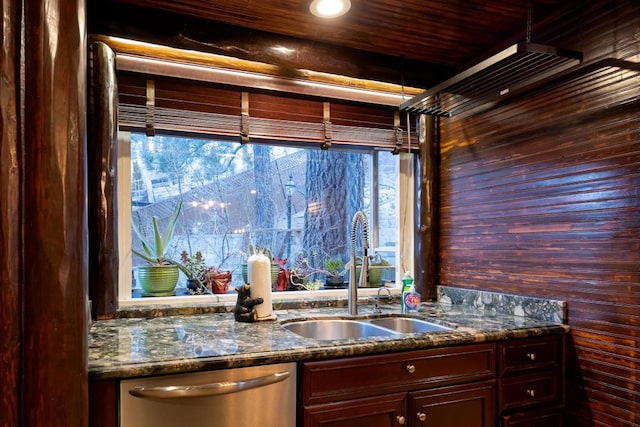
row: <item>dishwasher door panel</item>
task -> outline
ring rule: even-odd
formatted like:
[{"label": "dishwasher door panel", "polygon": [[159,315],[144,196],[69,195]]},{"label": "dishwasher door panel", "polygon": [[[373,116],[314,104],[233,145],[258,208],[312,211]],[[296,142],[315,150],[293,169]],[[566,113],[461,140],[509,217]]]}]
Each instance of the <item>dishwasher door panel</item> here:
[{"label": "dishwasher door panel", "polygon": [[120,381],[120,427],[182,427],[191,425],[201,427],[242,427],[249,426],[272,427],[295,427],[296,415],[296,363],[267,365],[127,380]]}]

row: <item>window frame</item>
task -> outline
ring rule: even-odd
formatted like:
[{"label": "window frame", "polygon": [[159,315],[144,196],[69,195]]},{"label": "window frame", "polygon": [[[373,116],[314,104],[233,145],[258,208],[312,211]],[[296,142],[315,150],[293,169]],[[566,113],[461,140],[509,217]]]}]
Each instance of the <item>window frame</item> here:
[{"label": "window frame", "polygon": [[[90,176],[100,176],[99,180],[90,180],[89,204],[95,212],[89,217],[90,273],[89,291],[93,303],[95,319],[113,318],[119,306],[118,287],[119,263],[126,262],[126,256],[119,260],[118,248],[131,246],[121,234],[123,227],[118,227],[118,216],[125,206],[118,207],[117,200],[110,200],[117,190],[117,171],[122,166],[124,147],[118,152],[118,93],[117,70],[128,68],[127,62],[141,64],[144,73],[150,71],[163,75],[172,75],[171,65],[180,62],[182,78],[207,81],[214,67],[216,72],[228,76],[238,69],[243,76],[233,75],[230,80],[265,90],[284,93],[295,87],[291,92],[320,97],[325,95],[332,99],[397,107],[398,101],[422,92],[420,89],[342,76],[336,76],[304,70],[302,80],[294,82],[273,72],[273,67],[200,52],[194,52],[130,40],[94,34],[90,36],[92,53],[90,62],[91,100],[90,144],[99,155],[90,162]],[[413,178],[413,169],[423,174],[422,159],[412,154],[423,153],[430,159],[434,154],[415,143],[418,138],[407,132],[401,145],[399,183],[403,196],[399,203],[402,234],[400,254],[397,258],[397,273],[412,271],[414,262],[422,263],[413,257],[414,240],[419,239],[415,225],[418,215],[423,215],[414,205],[415,192],[419,185]],[[185,75],[183,65],[195,65],[199,70],[195,73],[189,72]],[[153,64],[162,63],[160,73]],[[412,127],[417,116],[411,118]],[[406,125],[410,125],[408,113]],[[260,86],[267,80],[266,86]]]}]

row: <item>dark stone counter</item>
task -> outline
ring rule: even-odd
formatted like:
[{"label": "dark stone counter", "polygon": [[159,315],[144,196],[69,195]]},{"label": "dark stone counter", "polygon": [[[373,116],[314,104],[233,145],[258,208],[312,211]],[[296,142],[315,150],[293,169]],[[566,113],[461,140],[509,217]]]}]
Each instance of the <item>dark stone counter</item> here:
[{"label": "dark stone counter", "polygon": [[[89,339],[89,374],[91,379],[110,378],[122,378],[179,373],[273,363],[395,352],[544,335],[566,333],[569,328],[558,320],[558,309],[565,310],[560,302],[530,304],[529,300],[507,303],[515,313],[527,315],[505,314],[495,308],[486,294],[474,298],[465,293],[466,303],[450,304],[452,297],[441,293],[441,303],[423,303],[418,316],[432,322],[454,328],[449,331],[404,335],[400,337],[373,337],[354,340],[319,341],[298,336],[283,327],[281,323],[295,318],[348,317],[345,307],[331,307],[275,310],[279,320],[254,323],[239,323],[234,321],[233,314],[229,312],[182,315],[146,318],[122,318],[94,322],[91,328]],[[399,305],[384,306],[382,315],[399,314]],[[362,316],[375,316],[372,304],[359,307]],[[539,307],[540,316],[525,308]],[[550,307],[557,312],[549,316]]]}]

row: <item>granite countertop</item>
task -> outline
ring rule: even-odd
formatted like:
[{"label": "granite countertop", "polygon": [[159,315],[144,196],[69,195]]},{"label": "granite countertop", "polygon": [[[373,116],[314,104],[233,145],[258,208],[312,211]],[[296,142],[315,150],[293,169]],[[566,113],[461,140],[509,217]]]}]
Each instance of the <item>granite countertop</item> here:
[{"label": "granite countertop", "polygon": [[[469,297],[465,290],[465,298],[453,293],[449,295],[443,293],[439,301],[423,303],[417,316],[437,324],[452,327],[452,330],[420,334],[408,334],[397,337],[372,337],[353,340],[321,341],[302,337],[284,328],[283,323],[297,318],[348,317],[346,307],[330,307],[275,310],[278,320],[253,323],[240,323],[235,321],[231,312],[181,315],[147,318],[121,318],[94,322],[90,329],[89,344],[89,375],[91,379],[122,378],[167,374],[285,362],[411,350],[552,334],[566,333],[568,329],[557,312],[557,304],[552,304],[556,312],[548,314],[550,304],[510,299],[500,299],[501,309],[497,310],[486,293]],[[399,305],[393,304],[382,306],[382,314],[376,314],[371,303],[359,306],[359,314],[365,316],[381,316],[400,313]],[[452,299],[460,299],[463,303],[466,297],[466,304],[452,304]]]}]

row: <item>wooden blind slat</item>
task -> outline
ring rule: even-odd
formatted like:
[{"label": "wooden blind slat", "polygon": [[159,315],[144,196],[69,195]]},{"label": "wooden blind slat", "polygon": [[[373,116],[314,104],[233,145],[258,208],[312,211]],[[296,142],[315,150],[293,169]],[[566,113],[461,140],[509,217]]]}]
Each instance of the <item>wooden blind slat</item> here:
[{"label": "wooden blind slat", "polygon": [[[155,129],[162,132],[206,135],[225,137],[240,136],[242,93],[248,89],[160,76],[151,76],[123,71],[119,71],[119,125],[122,130],[143,131],[145,122],[146,84],[147,79],[153,77],[155,82],[155,112],[154,121]],[[302,144],[311,143],[315,145],[324,142],[323,105],[326,100],[281,93],[274,94],[255,91],[249,93],[249,114],[250,120],[249,141],[291,141]],[[394,114],[398,109],[386,106],[364,105],[332,100],[330,104],[332,129],[332,141],[336,146],[365,147],[392,151],[395,147]],[[417,140],[416,135],[411,135],[412,140]]]}]

